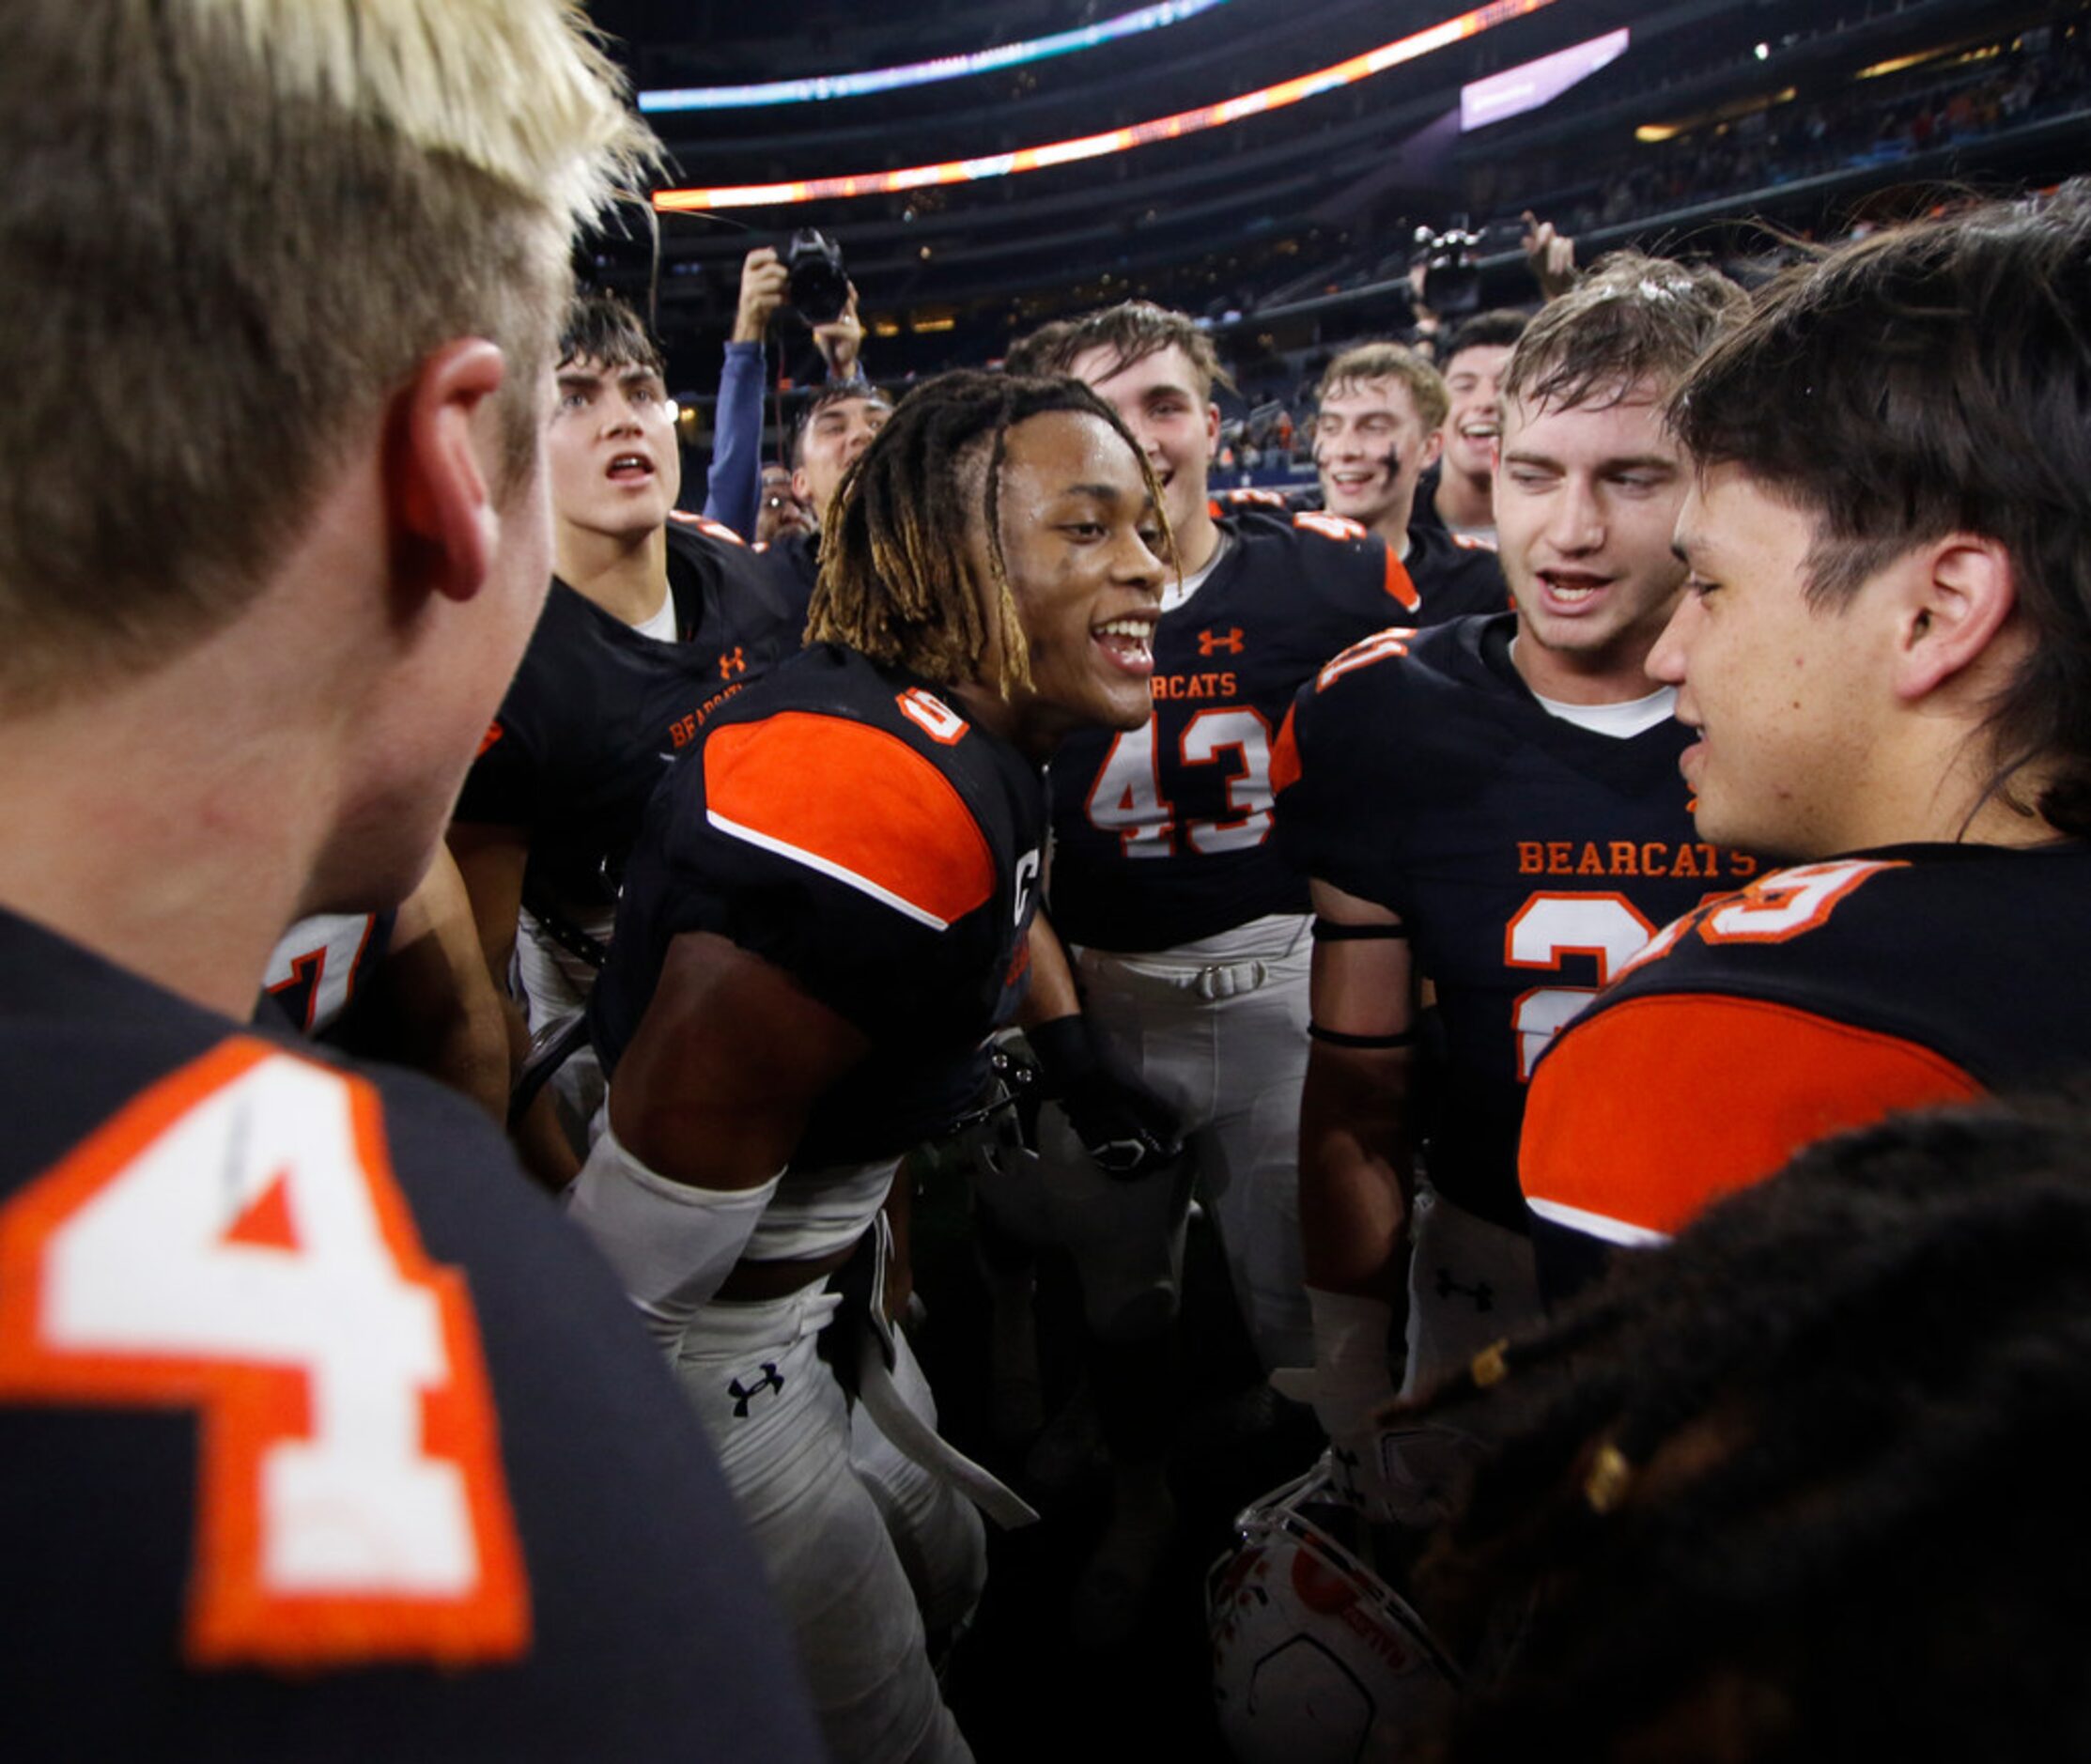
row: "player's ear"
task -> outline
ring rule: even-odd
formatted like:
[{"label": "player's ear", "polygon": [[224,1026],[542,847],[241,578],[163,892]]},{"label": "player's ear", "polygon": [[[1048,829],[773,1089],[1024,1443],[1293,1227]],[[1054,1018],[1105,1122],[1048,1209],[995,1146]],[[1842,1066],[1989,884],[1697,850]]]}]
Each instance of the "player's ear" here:
[{"label": "player's ear", "polygon": [[1899,596],[1896,655],[1896,689],[1905,703],[1919,700],[1977,661],[2010,616],[2016,598],[2011,560],[2001,543],[1981,535],[1956,534],[1919,547],[1894,566]]},{"label": "player's ear", "polygon": [[1221,412],[1216,401],[1209,401],[1207,410],[1207,425],[1209,448],[1216,454],[1219,442],[1221,424]]},{"label": "player's ear", "polygon": [[387,441],[386,490],[393,533],[393,564],[396,586],[411,593],[434,592],[457,600],[471,598],[487,578],[499,535],[500,515],[494,487],[501,470],[500,413],[494,397],[506,374],[502,349],[486,339],[461,338],[447,343],[423,361],[392,405]]},{"label": "player's ear", "polygon": [[1444,442],[1444,430],[1441,426],[1426,432],[1421,449],[1419,470],[1427,471],[1437,462],[1441,455]]},{"label": "player's ear", "polygon": [[793,496],[811,510],[813,502],[811,480],[803,468],[794,468],[791,476],[791,487]]}]

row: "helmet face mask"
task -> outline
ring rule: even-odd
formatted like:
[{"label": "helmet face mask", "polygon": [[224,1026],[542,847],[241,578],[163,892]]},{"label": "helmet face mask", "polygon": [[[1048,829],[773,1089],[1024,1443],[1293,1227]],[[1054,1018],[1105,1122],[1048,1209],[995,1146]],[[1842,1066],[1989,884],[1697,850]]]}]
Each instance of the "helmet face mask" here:
[{"label": "helmet face mask", "polygon": [[1462,1683],[1461,1673],[1421,1618],[1365,1560],[1361,1518],[1339,1493],[1325,1457],[1313,1469],[1246,1509],[1236,1519],[1237,1544],[1208,1571],[1207,1604],[1214,1656],[1216,1702],[1222,1733],[1240,1764],[1348,1764],[1360,1757],[1400,1757],[1416,1735],[1438,1730]]}]

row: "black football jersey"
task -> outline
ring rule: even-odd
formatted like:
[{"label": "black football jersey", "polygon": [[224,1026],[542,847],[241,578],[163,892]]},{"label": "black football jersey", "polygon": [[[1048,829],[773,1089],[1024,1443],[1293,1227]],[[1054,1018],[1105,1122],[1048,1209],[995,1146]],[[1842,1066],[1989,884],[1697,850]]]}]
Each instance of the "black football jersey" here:
[{"label": "black football jersey", "polygon": [[[1443,623],[1452,618],[1509,610],[1511,599],[1495,548],[1482,540],[1451,534],[1428,503],[1435,470],[1419,484],[1408,531],[1408,552],[1402,563],[1430,613],[1412,621],[1417,625]],[[1251,488],[1225,492],[1215,499],[1215,509],[1259,509],[1290,515],[1323,510],[1323,498],[1318,485],[1293,490]]]},{"label": "black football jersey", "polygon": [[1670,1235],[1717,1197],[1769,1176],[1811,1141],[1903,1109],[2043,1083],[2091,1068],[2091,843],[2066,842],[2027,851],[1976,843],[1893,847],[1776,871],[1665,927],[1537,1068],[1521,1162],[1545,1271],[1581,1272],[1590,1243],[1637,1245]]},{"label": "black football jersey", "polygon": [[1280,861],[1272,843],[1270,765],[1273,741],[1298,686],[1335,654],[1376,629],[1427,620],[1432,613],[1406,570],[1355,523],[1319,513],[1291,515],[1247,506],[1220,518],[1230,549],[1188,601],[1162,615],[1154,638],[1154,719],[1136,732],[1085,731],[1067,739],[1051,763],[1054,843],[1049,905],[1056,930],[1069,942],[1121,952],[1157,951],[1212,936],[1268,914],[1307,910],[1305,884]]},{"label": "black football jersey", "polygon": [[1672,917],[1758,874],[1756,860],[1696,840],[1677,761],[1690,735],[1674,720],[1619,739],[1555,718],[1535,700],[1509,659],[1515,615],[1498,614],[1416,632],[1386,632],[1332,661],[1302,689],[1279,743],[1278,820],[1283,854],[1298,871],[1398,912],[1407,928],[1417,972],[1434,982],[1446,1045],[1428,1161],[1433,1184],[1462,1207],[1517,1230],[1526,1225],[1515,1164],[1526,1088],[1539,1053],[1614,970]]},{"label": "black football jersey", "polygon": [[0,1678],[10,1757],[581,1757],[811,1758],[820,1756],[789,1647],[700,1427],[607,1274],[469,1105],[408,1074],[362,1072],[205,1012],[20,919],[0,913],[0,1605],[9,1612]]},{"label": "black football jersey", "polygon": [[648,639],[556,580],[518,673],[469,773],[455,816],[461,821],[527,828],[531,836],[525,894],[582,908],[606,906],[614,899],[623,859],[665,763],[695,738],[702,706],[745,684],[798,648],[798,637],[766,565],[737,536],[709,521],[679,515],[668,523],[668,568],[680,641]]},{"label": "black football jersey", "polygon": [[271,954],[256,1012],[260,1021],[280,1022],[314,1039],[328,1035],[361,996],[364,983],[385,958],[397,915],[395,911],[369,914],[321,914],[296,921]]},{"label": "black football jersey", "polygon": [[784,609],[787,624],[797,638],[802,639],[818,574],[818,533],[792,531],[756,549],[769,574],[772,590]]},{"label": "black football jersey", "polygon": [[816,1105],[793,1164],[803,1170],[886,1156],[941,1132],[975,1100],[984,1079],[984,1040],[1012,1018],[1028,979],[1026,939],[1037,892],[1046,806],[1040,775],[1013,747],[968,720],[934,685],[836,645],[816,645],[717,709],[653,801],[632,857],[609,960],[590,1003],[594,1044],[612,1073],[649,1003],[670,939],[688,931],[713,931],[779,967],[872,1039],[871,1055]]}]

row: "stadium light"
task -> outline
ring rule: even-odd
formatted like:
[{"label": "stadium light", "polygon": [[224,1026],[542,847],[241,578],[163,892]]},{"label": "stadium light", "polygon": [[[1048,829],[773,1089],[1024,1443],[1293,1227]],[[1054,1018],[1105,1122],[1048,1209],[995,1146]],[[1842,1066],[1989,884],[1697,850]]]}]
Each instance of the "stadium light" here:
[{"label": "stadium light", "polygon": [[1228,0],[1166,0],[1104,22],[1017,43],[878,70],[740,85],[646,90],[637,95],[640,110],[651,113],[717,110],[831,101],[979,74],[1079,51],[1178,23],[1220,6]]},{"label": "stadium light", "polygon": [[654,208],[672,212],[785,205],[850,198],[1015,175],[1107,155],[1237,122],[1356,83],[1545,8],[1554,0],[1493,0],[1462,15],[1329,67],[1218,102],[1094,135],[976,158],[901,169],[756,185],[662,189],[653,193]]}]

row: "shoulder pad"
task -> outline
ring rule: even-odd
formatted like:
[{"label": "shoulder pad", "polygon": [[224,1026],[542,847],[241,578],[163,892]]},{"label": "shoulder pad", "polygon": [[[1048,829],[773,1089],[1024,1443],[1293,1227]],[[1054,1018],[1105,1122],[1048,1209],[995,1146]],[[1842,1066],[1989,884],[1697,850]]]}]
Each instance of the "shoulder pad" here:
[{"label": "shoulder pad", "polygon": [[[940,932],[994,896],[998,875],[988,841],[956,786],[937,763],[903,735],[849,717],[786,709],[757,720],[724,725],[709,735],[702,753],[707,820],[717,831],[798,863],[883,903],[912,921]],[[943,746],[954,746],[970,726],[931,694],[902,694],[900,711]]]},{"label": "shoulder pad", "polygon": [[1413,627],[1394,627],[1373,634],[1350,646],[1329,661],[1316,675],[1315,691],[1324,691],[1344,675],[1390,658],[1407,656],[1409,643],[1417,634]]},{"label": "shoulder pad", "polygon": [[1292,516],[1292,524],[1296,529],[1316,534],[1327,539],[1341,541],[1361,540],[1368,536],[1367,530],[1354,519],[1316,510],[1296,512]]},{"label": "shoulder pad", "polygon": [[680,510],[671,510],[668,518],[670,522],[684,531],[698,534],[733,546],[745,548],[748,542],[731,527],[702,515],[695,515]]}]

